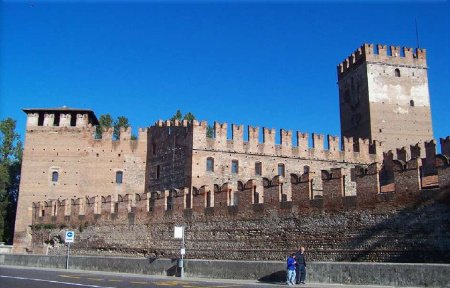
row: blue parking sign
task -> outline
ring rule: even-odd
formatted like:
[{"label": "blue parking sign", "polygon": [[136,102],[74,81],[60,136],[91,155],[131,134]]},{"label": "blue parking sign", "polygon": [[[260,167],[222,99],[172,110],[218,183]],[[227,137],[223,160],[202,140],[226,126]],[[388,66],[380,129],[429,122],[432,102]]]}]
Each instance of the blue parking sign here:
[{"label": "blue parking sign", "polygon": [[73,243],[74,241],[74,235],[75,235],[74,231],[66,231],[65,238],[65,242],[68,243]]}]

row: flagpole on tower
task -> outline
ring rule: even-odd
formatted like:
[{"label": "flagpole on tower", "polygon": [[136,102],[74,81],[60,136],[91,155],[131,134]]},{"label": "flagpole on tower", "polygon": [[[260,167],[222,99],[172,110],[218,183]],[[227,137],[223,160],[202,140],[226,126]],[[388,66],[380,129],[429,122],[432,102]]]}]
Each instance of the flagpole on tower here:
[{"label": "flagpole on tower", "polygon": [[419,36],[418,29],[417,18],[415,18],[415,22],[416,36],[417,48],[420,48],[419,41]]}]

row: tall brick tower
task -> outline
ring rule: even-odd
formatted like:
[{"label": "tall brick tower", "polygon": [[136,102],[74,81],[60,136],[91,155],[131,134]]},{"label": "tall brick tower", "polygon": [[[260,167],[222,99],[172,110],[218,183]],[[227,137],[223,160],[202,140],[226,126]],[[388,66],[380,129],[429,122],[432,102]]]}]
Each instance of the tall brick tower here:
[{"label": "tall brick tower", "polygon": [[80,193],[78,171],[83,171],[80,161],[86,148],[87,138],[91,138],[93,131],[92,125],[97,125],[98,121],[92,110],[63,108],[27,109],[22,109],[27,115],[27,119],[21,176],[20,189],[14,235],[14,252],[24,252],[31,247],[31,233],[30,226],[32,222],[32,203],[40,200],[43,196],[55,200],[67,198]]},{"label": "tall brick tower", "polygon": [[429,140],[433,138],[427,72],[426,53],[425,49],[404,48],[389,46],[389,52],[386,45],[377,45],[375,50],[374,44],[364,44],[337,67],[339,91],[341,131],[342,136],[365,138],[384,142],[384,150],[391,150]]},{"label": "tall brick tower", "polygon": [[[112,140],[112,129],[104,131],[101,139],[94,139],[95,126],[99,123],[94,113],[90,110],[63,107],[55,108],[22,109],[27,115],[26,132],[21,174],[20,191],[15,226],[14,243],[14,252],[20,252],[33,251],[33,253],[46,253],[33,248],[31,227],[33,218],[49,216],[56,222],[73,213],[68,208],[72,198],[78,198],[78,206],[83,215],[85,207],[96,207],[97,214],[101,205],[108,205],[114,211],[113,203],[118,203],[117,195],[128,193],[131,197],[144,191],[147,142],[147,134],[146,129],[139,129],[138,140],[131,140],[131,128],[121,130],[120,139]],[[40,212],[33,215],[33,209]],[[64,207],[61,213],[60,207]]]}]

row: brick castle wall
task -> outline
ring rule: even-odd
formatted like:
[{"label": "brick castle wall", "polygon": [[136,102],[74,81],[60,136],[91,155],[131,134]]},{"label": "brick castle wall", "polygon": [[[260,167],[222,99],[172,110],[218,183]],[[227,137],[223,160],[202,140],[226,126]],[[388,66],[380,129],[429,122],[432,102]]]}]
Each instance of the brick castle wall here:
[{"label": "brick castle wall", "polygon": [[[51,206],[43,206],[35,202],[35,206],[46,210],[44,217],[39,217],[39,212],[34,213],[34,245],[38,251],[45,243],[50,243],[50,254],[64,254],[64,249],[60,241],[65,229],[69,227],[77,231],[76,243],[72,246],[75,254],[95,254],[142,255],[172,257],[178,255],[179,241],[173,239],[173,225],[186,225],[187,248],[188,258],[271,260],[280,260],[301,245],[307,246],[310,260],[420,262],[448,262],[450,258],[449,196],[450,170],[448,155],[435,155],[435,172],[433,186],[422,186],[429,175],[423,175],[422,168],[427,159],[413,158],[406,161],[395,159],[386,153],[383,164],[362,165],[355,168],[356,196],[345,196],[342,168],[321,171],[321,176],[324,192],[322,197],[311,198],[311,186],[309,173],[293,176],[288,179],[278,176],[260,183],[252,178],[235,191],[232,185],[224,185],[220,188],[205,186],[195,193],[188,188],[172,191],[145,193],[134,198],[120,197],[115,210],[95,210],[93,203],[81,206],[74,201],[70,209],[76,213],[64,217],[64,221],[59,221],[58,215],[66,210],[63,204],[58,207],[56,216],[51,216]],[[394,185],[390,192],[382,192],[379,176],[385,167],[391,167]],[[283,199],[281,186],[288,181],[292,184],[292,200]],[[263,201],[255,204],[254,188],[258,185],[262,186]],[[237,205],[229,205],[230,192],[235,194]],[[107,198],[101,206],[112,207]],[[426,143],[425,147],[435,147],[434,143]],[[404,157],[400,149],[397,156]]]}]

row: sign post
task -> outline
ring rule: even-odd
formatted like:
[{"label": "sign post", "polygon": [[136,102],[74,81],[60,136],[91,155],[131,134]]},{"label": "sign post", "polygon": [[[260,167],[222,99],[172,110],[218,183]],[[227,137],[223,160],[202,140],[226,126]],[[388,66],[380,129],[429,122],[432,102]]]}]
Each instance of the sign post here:
[{"label": "sign post", "polygon": [[74,238],[75,234],[74,231],[66,231],[65,238],[65,243],[69,244],[68,245],[67,251],[66,264],[66,269],[69,269],[69,262],[70,248],[70,244],[74,242]]},{"label": "sign post", "polygon": [[178,262],[178,266],[180,269],[180,277],[183,278],[184,278],[184,265],[185,245],[185,240],[184,233],[185,227],[183,226],[175,226],[174,229],[174,238],[177,239],[182,239],[182,245],[180,250],[181,258],[179,264]]}]

